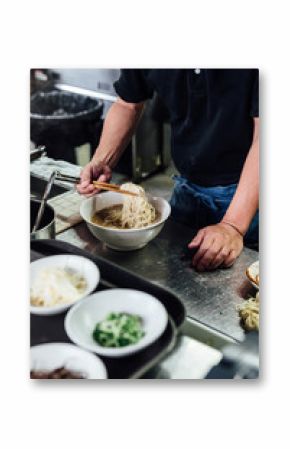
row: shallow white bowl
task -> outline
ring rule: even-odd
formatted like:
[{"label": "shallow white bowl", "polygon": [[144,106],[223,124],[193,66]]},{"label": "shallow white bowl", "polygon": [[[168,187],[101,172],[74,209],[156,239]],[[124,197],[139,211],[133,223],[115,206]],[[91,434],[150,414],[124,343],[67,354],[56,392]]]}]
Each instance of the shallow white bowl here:
[{"label": "shallow white bowl", "polygon": [[256,280],[257,275],[259,275],[259,261],[256,261],[249,266],[246,271],[246,274],[252,285],[258,290],[259,290],[259,285]]},{"label": "shallow white bowl", "polygon": [[107,379],[107,372],[104,364],[99,357],[74,345],[66,343],[47,343],[34,346],[30,349],[30,370],[49,371],[59,368],[63,366],[69,370],[83,374],[86,379]]},{"label": "shallow white bowl", "polygon": [[82,217],[86,222],[89,229],[93,235],[106,244],[110,248],[121,251],[126,251],[135,250],[144,247],[147,243],[153,239],[159,234],[171,212],[171,208],[168,202],[164,199],[160,197],[149,197],[152,204],[160,214],[160,219],[156,222],[144,228],[138,229],[114,229],[98,225],[91,221],[92,215],[96,212],[104,208],[114,205],[122,203],[123,195],[115,192],[104,192],[86,199],[81,204],[80,209],[80,213]]},{"label": "shallow white bowl", "polygon": [[[168,316],[165,307],[154,297],[141,291],[129,289],[110,289],[93,294],[71,308],[67,314],[65,320],[65,329],[69,338],[76,344],[86,349],[108,357],[119,357],[134,353],[144,348],[152,343],[161,336],[167,326]],[[119,348],[109,348],[99,345],[93,338],[92,334],[96,324],[104,319],[111,312],[122,312],[139,315],[142,320],[142,324],[145,334],[138,343]]]},{"label": "shallow white bowl", "polygon": [[77,272],[85,278],[87,285],[87,287],[80,298],[75,301],[65,304],[57,305],[49,307],[50,306],[34,306],[30,305],[30,309],[31,313],[39,315],[52,315],[61,313],[86,296],[95,290],[100,280],[100,273],[98,267],[91,261],[85,257],[73,255],[57,255],[43,258],[33,261],[30,265],[30,285],[32,285],[39,272],[46,268],[53,267],[71,269]]}]

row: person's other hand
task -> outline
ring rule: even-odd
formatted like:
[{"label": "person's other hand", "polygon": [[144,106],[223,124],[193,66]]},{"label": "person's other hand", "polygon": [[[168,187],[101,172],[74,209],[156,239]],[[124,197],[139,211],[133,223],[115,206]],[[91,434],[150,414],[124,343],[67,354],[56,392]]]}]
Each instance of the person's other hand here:
[{"label": "person's other hand", "polygon": [[243,248],[243,238],[239,232],[229,225],[224,223],[220,223],[218,224],[209,226],[202,229],[198,232],[192,241],[188,245],[189,249],[197,249],[192,259],[192,266],[198,271],[212,270],[221,267],[231,267],[240,254]]},{"label": "person's other hand", "polygon": [[77,187],[78,193],[90,196],[94,194],[100,192],[92,183],[93,180],[103,182],[109,182],[111,178],[112,174],[111,170],[109,166],[103,163],[100,163],[92,161],[87,164],[83,169],[81,173],[81,180]]}]

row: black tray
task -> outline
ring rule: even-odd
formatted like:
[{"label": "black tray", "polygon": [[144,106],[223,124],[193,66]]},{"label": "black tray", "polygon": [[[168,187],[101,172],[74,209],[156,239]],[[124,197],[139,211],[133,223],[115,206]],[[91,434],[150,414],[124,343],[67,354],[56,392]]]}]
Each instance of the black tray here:
[{"label": "black tray", "polygon": [[[102,290],[115,287],[122,288],[132,288],[146,292],[158,298],[163,304],[168,312],[169,318],[168,325],[164,332],[158,340],[146,348],[132,355],[120,358],[100,357],[105,364],[108,372],[108,378],[113,379],[138,378],[144,375],[146,371],[153,367],[157,363],[174,347],[178,329],[185,319],[185,310],[183,305],[179,299],[170,291],[151,283],[144,278],[131,273],[123,268],[108,261],[97,255],[93,255],[68,243],[54,240],[36,240],[31,242],[31,260],[35,260],[42,257],[59,254],[71,254],[83,256],[91,260],[98,265],[101,275],[101,281],[96,291]],[[71,342],[65,332],[64,327],[64,321],[65,313],[56,315],[48,316],[31,315],[30,327],[31,335],[31,346],[43,343],[52,342]]]}]

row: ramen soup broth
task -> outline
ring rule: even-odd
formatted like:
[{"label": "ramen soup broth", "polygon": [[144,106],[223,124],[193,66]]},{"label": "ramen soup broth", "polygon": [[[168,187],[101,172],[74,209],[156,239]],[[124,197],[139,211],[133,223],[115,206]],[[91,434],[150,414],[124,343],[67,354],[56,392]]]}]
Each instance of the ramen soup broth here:
[{"label": "ramen soup broth", "polygon": [[[123,204],[116,204],[102,209],[93,214],[91,221],[97,225],[115,229],[131,229],[127,226],[123,227],[122,225],[121,218],[122,214]],[[148,225],[142,226],[145,227],[155,223],[159,221],[162,215],[155,209],[155,220]],[[130,228],[133,229],[135,228]]]}]

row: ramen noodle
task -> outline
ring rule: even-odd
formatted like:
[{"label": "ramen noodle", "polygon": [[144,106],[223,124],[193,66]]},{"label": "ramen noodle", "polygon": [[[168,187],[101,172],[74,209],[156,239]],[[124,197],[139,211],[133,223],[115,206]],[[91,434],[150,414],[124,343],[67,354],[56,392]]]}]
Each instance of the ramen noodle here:
[{"label": "ramen noodle", "polygon": [[245,302],[245,303],[238,307],[239,314],[242,320],[244,328],[249,331],[255,330],[258,331],[259,329],[259,293],[257,293],[255,298],[251,298],[246,301]]},{"label": "ramen noodle", "polygon": [[157,217],[157,213],[153,205],[149,201],[143,188],[132,183],[126,183],[121,185],[121,189],[137,194],[136,196],[130,195],[123,195],[123,203],[114,205],[103,209],[99,211],[92,217],[92,221],[98,224],[108,227],[126,229],[137,229],[145,227],[153,223]]}]

